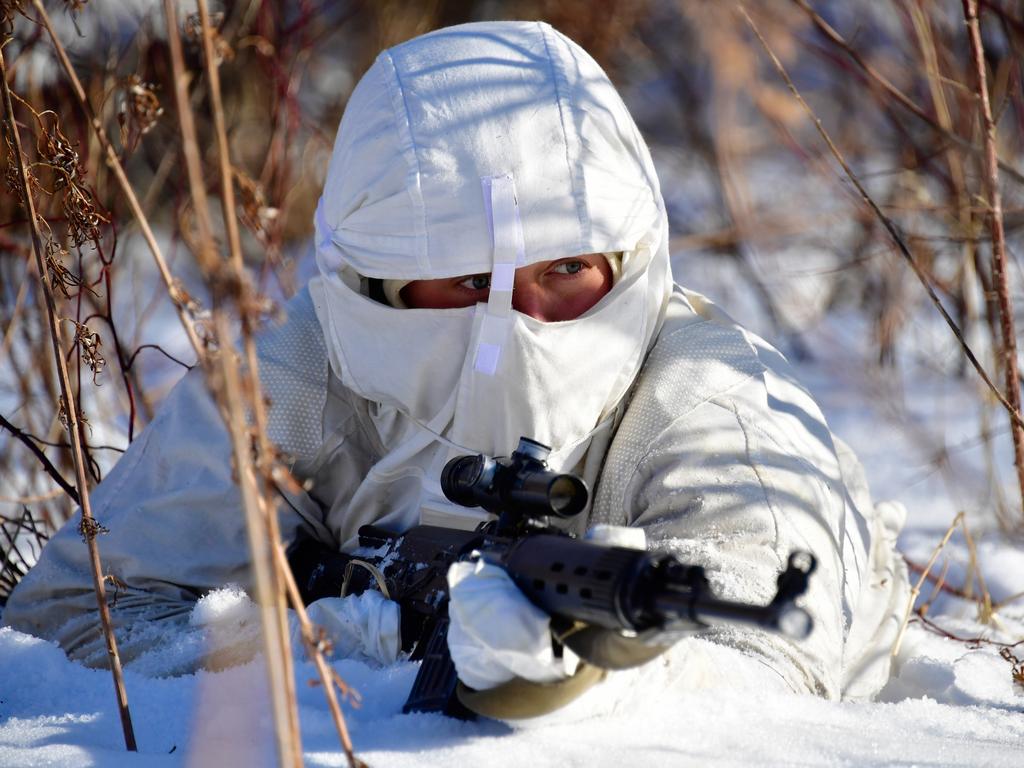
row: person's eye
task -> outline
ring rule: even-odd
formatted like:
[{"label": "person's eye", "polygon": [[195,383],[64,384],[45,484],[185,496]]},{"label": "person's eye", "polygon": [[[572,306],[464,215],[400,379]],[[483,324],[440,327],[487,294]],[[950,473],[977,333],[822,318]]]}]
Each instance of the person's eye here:
[{"label": "person's eye", "polygon": [[458,286],[473,291],[481,291],[490,288],[490,275],[485,273],[470,276],[458,282]]},{"label": "person's eye", "polygon": [[553,267],[552,271],[560,274],[573,275],[577,274],[589,266],[583,260],[570,260],[568,261],[560,262]]}]

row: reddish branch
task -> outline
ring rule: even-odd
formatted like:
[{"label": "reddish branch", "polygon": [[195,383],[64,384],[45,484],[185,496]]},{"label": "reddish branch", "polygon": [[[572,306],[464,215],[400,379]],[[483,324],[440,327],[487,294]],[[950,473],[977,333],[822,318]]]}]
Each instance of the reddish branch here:
[{"label": "reddish branch", "polygon": [[[989,99],[985,61],[979,21],[977,0],[962,0],[967,24],[974,64],[984,130],[985,161],[984,174],[989,196],[991,236],[992,240],[992,269],[1000,312],[1000,324],[1003,346],[997,353],[1002,360],[1007,399],[1016,411],[1020,411],[1021,397],[1016,340],[1006,263],[1005,238],[996,149],[996,128]],[[1015,461],[1022,500],[1024,504],[1024,427],[1011,419],[1011,432],[1013,440]]]},{"label": "reddish branch", "polygon": [[940,626],[930,619],[918,612],[912,620],[921,623],[925,629],[943,637],[975,647],[979,647],[982,645],[989,645],[1006,649],[1013,648],[1024,643],[1024,639],[1018,641],[1013,643],[1004,643],[980,636],[976,637],[965,637],[957,635]]}]

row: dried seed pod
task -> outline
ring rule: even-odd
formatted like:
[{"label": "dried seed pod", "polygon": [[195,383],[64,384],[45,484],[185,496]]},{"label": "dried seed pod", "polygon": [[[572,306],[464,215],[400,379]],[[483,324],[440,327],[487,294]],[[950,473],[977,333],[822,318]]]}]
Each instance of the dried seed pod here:
[{"label": "dried seed pod", "polygon": [[[210,15],[210,21],[215,57],[215,65],[219,66],[225,61],[232,61],[235,55],[233,49],[220,33],[220,28],[223,23],[225,16],[223,12],[217,12]],[[186,39],[193,43],[201,46],[202,36],[201,18],[197,12],[188,16],[185,21],[184,28]]]},{"label": "dried seed pod", "polygon": [[75,326],[75,342],[80,348],[83,362],[89,367],[93,374],[93,383],[97,384],[96,379],[106,365],[106,361],[99,349],[102,343],[99,334],[93,331],[85,324],[69,319]]},{"label": "dried seed pod", "polygon": [[121,83],[121,93],[119,103],[118,118],[123,146],[130,151],[134,150],[140,138],[151,130],[163,113],[163,108],[156,94],[156,85],[143,81],[137,74],[132,74]]},{"label": "dried seed pod", "polygon": [[[37,138],[37,150],[40,164],[54,171],[54,191],[76,184],[82,173],[78,154],[74,146],[61,130],[56,114],[48,110],[36,115],[40,128]],[[52,118],[50,121],[43,119],[47,117]]]},{"label": "dried seed pod", "polygon": [[99,523],[93,518],[89,517],[87,518],[83,516],[79,524],[79,532],[83,540],[87,541],[93,539],[98,535],[102,534],[109,533],[109,529]]},{"label": "dried seed pod", "polygon": [[67,268],[63,261],[63,257],[68,256],[67,251],[51,237],[46,241],[44,258],[51,285],[60,291],[65,298],[71,298],[72,290],[83,286],[81,279]]},{"label": "dried seed pod", "polygon": [[232,173],[239,192],[238,206],[239,216],[243,224],[258,237],[262,243],[266,243],[269,236],[268,229],[279,216],[279,209],[267,205],[266,197],[262,186],[238,168],[232,167]]},{"label": "dried seed pod", "polygon": [[[11,144],[9,138],[5,137],[8,161],[4,177],[5,187],[24,205],[22,186],[17,163],[13,161],[14,149]],[[27,158],[22,153],[22,165],[25,169],[31,194],[41,189],[40,184]]]},{"label": "dried seed pod", "polygon": [[[70,426],[68,414],[63,397],[59,397],[59,408],[57,416],[59,422],[66,432],[70,432]],[[91,425],[84,411],[78,410],[78,421],[80,425],[89,429],[91,435],[92,430]]]}]

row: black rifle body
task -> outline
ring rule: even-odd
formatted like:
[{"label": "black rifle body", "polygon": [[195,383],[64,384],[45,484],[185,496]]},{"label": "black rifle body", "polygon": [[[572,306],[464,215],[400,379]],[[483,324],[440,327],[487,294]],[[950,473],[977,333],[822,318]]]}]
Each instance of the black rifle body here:
[{"label": "black rifle body", "polygon": [[375,587],[400,604],[402,649],[423,663],[403,711],[443,712],[455,716],[469,716],[456,699],[457,677],[447,649],[448,568],[457,561],[480,557],[505,569],[522,592],[563,628],[579,623],[641,638],[655,646],[669,644],[681,634],[722,622],[754,624],[796,635],[810,630],[787,628],[785,619],[795,611],[793,600],[806,589],[807,578],[814,565],[812,557],[791,556],[788,569],[779,576],[777,596],[767,607],[717,599],[710,588],[701,566],[684,564],[670,554],[614,546],[573,538],[550,527],[540,527],[515,538],[494,535],[486,525],[480,530],[469,531],[422,525],[399,535],[370,525],[360,529],[360,554],[338,553],[310,539],[291,548],[289,559],[306,603],[323,597],[356,594]]}]

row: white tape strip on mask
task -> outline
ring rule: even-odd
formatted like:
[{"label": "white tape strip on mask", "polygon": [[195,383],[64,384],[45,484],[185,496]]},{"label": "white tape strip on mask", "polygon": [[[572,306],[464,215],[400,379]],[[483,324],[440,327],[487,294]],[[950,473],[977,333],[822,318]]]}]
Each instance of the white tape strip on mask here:
[{"label": "white tape strip on mask", "polygon": [[474,359],[474,370],[485,375],[495,375],[500,360],[501,350],[511,325],[512,296],[516,265],[524,261],[524,251],[522,229],[516,197],[514,180],[511,173],[499,176],[481,178],[482,185],[493,241],[493,257],[489,296],[486,313],[483,318]]}]

